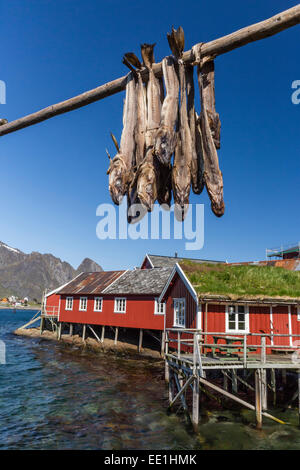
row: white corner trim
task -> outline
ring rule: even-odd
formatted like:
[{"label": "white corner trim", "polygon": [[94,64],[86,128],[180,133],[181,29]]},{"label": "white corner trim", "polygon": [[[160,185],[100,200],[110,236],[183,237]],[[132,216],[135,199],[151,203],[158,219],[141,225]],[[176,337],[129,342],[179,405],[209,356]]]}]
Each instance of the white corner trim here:
[{"label": "white corner trim", "polygon": [[[288,308],[288,322],[289,330],[289,334],[292,335],[292,328],[291,311],[291,305],[289,305]],[[293,344],[293,339],[291,335],[290,337],[290,345],[292,348]]]},{"label": "white corner trim", "polygon": [[150,258],[149,259],[149,255],[146,253],[145,257],[142,263],[143,266],[144,261],[147,259],[149,262],[151,266],[151,268],[154,268],[154,266]]},{"label": "white corner trim", "polygon": [[165,285],[158,299],[158,302],[162,303],[162,299],[166,292],[176,272],[176,265],[175,265],[170,275],[169,276],[168,280],[167,280]]},{"label": "white corner trim", "polygon": [[57,292],[63,288],[65,287],[72,282],[82,274],[84,273],[82,272],[80,273],[71,280],[55,289],[46,294],[45,297],[46,298],[51,295]]},{"label": "white corner trim", "polygon": [[176,263],[169,277],[159,298],[159,302],[162,302],[162,299],[166,292],[176,272],[180,275],[179,276],[187,288],[191,295],[193,299],[196,303],[198,308],[198,297],[196,292],[191,283],[186,276],[184,272],[178,263]]},{"label": "white corner trim", "polygon": [[128,269],[125,271],[120,275],[112,282],[102,291],[101,290],[101,294],[104,294],[106,290],[107,289],[109,288],[116,282],[124,275],[129,271],[131,270],[129,269]]}]

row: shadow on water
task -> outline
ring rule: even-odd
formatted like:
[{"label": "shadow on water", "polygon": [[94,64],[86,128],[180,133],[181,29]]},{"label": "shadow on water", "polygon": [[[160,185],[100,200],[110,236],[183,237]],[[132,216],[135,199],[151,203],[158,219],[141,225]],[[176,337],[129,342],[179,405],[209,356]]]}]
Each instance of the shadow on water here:
[{"label": "shadow on water", "polygon": [[[0,338],[6,342],[7,365],[0,365],[0,385],[1,389],[0,404],[0,449],[165,449],[267,449],[300,448],[300,431],[294,426],[283,426],[265,421],[263,431],[259,432],[255,429],[253,412],[246,410],[203,410],[198,435],[194,434],[182,415],[166,412],[168,402],[162,364],[155,361],[128,359],[102,353],[97,354],[50,342],[14,336],[11,332],[32,316],[31,312],[18,312],[14,315],[3,310],[0,314]],[[296,415],[293,409],[283,413],[284,419],[296,425]]]}]

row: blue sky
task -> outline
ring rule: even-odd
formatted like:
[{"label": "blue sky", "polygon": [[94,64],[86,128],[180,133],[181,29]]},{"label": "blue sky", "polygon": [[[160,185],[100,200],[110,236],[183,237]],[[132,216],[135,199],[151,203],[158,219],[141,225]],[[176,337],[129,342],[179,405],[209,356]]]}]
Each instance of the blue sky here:
[{"label": "blue sky", "polygon": [[[224,179],[225,216],[219,220],[211,212],[207,195],[191,196],[191,203],[205,203],[205,244],[201,251],[185,251],[185,240],[99,240],[96,236],[96,207],[102,203],[110,203],[106,171],[108,164],[105,147],[113,151],[109,135],[110,129],[120,138],[124,93],[0,138],[1,173],[0,196],[1,203],[0,240],[26,251],[50,252],[77,267],[84,257],[89,256],[107,269],[130,267],[140,263],[145,252],[186,256],[234,261],[264,259],[265,248],[300,240],[299,199],[299,138],[300,106],[291,103],[292,82],[300,79],[299,50],[300,26],[296,26],[271,38],[251,44],[216,58],[216,105],[222,124],[219,157]],[[151,1],[151,9],[147,1],[43,0],[1,0],[0,5],[1,49],[2,56],[0,77],[7,85],[7,103],[0,106],[0,117],[5,117],[10,121],[95,87],[127,73],[121,57],[127,51],[139,52],[139,45],[144,42],[157,42],[155,57],[160,60],[169,53],[166,35],[172,26],[182,25],[185,31],[187,50],[195,43],[208,41],[269,17],[298,3],[290,0],[238,1],[190,1],[185,9],[179,1]]]}]

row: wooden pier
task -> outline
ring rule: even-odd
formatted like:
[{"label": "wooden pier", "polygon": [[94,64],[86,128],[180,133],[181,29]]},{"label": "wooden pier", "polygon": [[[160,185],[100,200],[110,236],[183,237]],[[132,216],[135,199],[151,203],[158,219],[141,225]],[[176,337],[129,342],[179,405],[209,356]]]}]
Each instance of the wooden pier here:
[{"label": "wooden pier", "polygon": [[[276,349],[284,351],[274,354],[267,348],[274,348],[272,344],[266,344],[266,339],[271,335],[259,334],[244,334],[237,337],[228,335],[228,333],[205,332],[195,329],[171,328],[166,330],[165,339],[165,376],[169,389],[169,410],[180,400],[183,408],[196,430],[199,424],[200,398],[201,389],[206,394],[216,393],[226,398],[230,399],[255,412],[257,429],[261,429],[263,417],[270,419],[283,424],[285,423],[267,412],[268,406],[268,389],[273,392],[273,404],[276,404],[276,373],[280,372],[283,385],[286,380],[286,370],[292,371],[295,375],[297,390],[294,395],[292,401],[298,398],[298,412],[300,420],[300,358],[295,347],[277,346]],[[240,397],[238,392],[239,386],[248,389],[254,393],[255,399],[253,404]],[[227,344],[219,344],[215,338],[213,343],[206,343],[208,337],[223,337]],[[213,383],[217,370],[223,378],[223,386]],[[248,346],[249,336],[257,336],[257,344]],[[300,335],[275,335],[271,336],[288,336],[299,340]],[[191,399],[187,400],[187,392],[192,389]],[[249,382],[251,377],[254,383]],[[231,383],[231,391],[228,390]]]}]

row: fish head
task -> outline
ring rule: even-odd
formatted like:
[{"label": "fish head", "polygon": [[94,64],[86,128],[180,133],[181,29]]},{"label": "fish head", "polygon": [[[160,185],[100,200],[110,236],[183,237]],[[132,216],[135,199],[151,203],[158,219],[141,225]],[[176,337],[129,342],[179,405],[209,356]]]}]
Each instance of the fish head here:
[{"label": "fish head", "polygon": [[181,220],[184,220],[185,215],[187,211],[189,205],[189,201],[191,180],[189,175],[185,175],[184,172],[176,172],[176,167],[172,174],[172,182],[174,201],[176,208],[177,213],[181,212]]},{"label": "fish head", "polygon": [[128,182],[128,173],[127,168],[121,154],[117,154],[111,162],[108,170],[106,171],[109,176],[109,191],[112,199],[115,204],[118,205],[122,202],[123,197],[127,190]]},{"label": "fish head", "polygon": [[157,133],[155,140],[155,154],[162,165],[169,166],[171,161],[171,157],[175,149],[177,138],[176,140],[176,135],[174,131],[167,129],[160,128]]},{"label": "fish head", "polygon": [[147,209],[147,210],[152,212],[155,201],[157,198],[157,191],[156,176],[155,171],[152,165],[145,165],[139,173],[137,181],[137,194],[140,201]]}]

